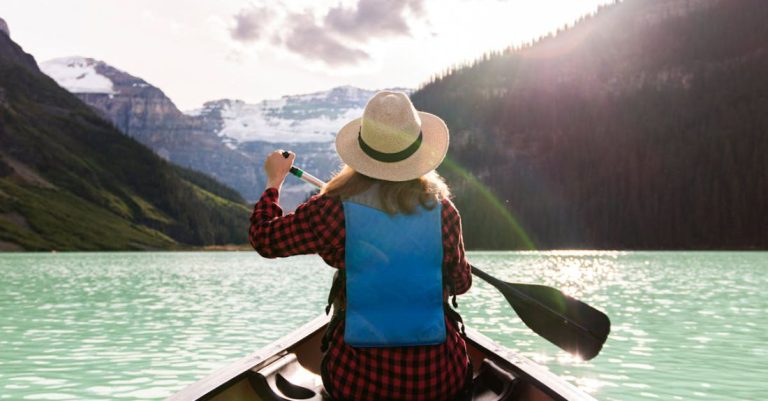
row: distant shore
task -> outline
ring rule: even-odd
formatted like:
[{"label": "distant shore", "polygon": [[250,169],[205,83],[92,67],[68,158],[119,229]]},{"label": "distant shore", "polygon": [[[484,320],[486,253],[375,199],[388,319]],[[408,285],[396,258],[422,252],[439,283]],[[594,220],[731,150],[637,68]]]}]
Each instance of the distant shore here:
[{"label": "distant shore", "polygon": [[253,251],[253,248],[248,244],[228,244],[226,245],[212,245],[197,247],[191,247],[187,249],[182,249],[182,250],[205,251]]},{"label": "distant shore", "polygon": [[0,241],[0,255],[4,253],[38,253],[81,252],[222,252],[245,251],[253,251],[253,248],[248,244],[207,245],[205,246],[180,246],[164,249],[136,249],[114,250],[96,250],[92,249],[84,250],[71,250],[73,249],[61,250],[54,249],[46,250],[26,250],[15,244]]}]

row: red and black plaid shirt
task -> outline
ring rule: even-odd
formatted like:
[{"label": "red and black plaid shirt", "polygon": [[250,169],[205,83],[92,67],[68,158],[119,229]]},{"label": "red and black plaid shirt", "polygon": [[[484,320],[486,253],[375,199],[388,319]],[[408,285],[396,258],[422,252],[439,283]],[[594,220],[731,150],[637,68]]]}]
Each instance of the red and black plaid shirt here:
[{"label": "red and black plaid shirt", "polygon": [[[465,343],[455,325],[446,320],[447,338],[445,343],[433,346],[374,348],[356,348],[345,344],[343,322],[334,330],[324,362],[324,385],[331,396],[339,400],[371,401],[390,400],[436,401],[453,399],[462,389],[467,374],[468,362]],[[341,269],[345,268],[345,221],[342,201],[326,196],[314,196],[297,208],[295,212],[284,216],[278,202],[278,190],[269,187],[254,207],[249,234],[250,243],[263,257],[271,258],[318,253],[328,265]],[[450,200],[443,200],[442,209],[443,271],[449,273],[457,294],[465,293],[471,285],[471,269],[465,257],[459,213]]]}]

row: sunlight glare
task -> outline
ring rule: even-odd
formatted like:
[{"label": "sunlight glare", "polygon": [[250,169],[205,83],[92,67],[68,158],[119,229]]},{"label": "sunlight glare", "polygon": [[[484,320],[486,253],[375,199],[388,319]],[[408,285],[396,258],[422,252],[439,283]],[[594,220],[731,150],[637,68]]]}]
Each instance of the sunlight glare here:
[{"label": "sunlight glare", "polygon": [[581,356],[577,354],[572,354],[564,352],[560,352],[557,357],[557,363],[565,365],[574,365],[579,364],[585,362]]},{"label": "sunlight glare", "polygon": [[441,42],[450,43],[450,53],[458,60],[475,59],[490,50],[501,50],[508,47],[521,45],[552,33],[566,26],[572,26],[575,21],[585,15],[595,12],[599,6],[611,2],[606,0],[575,1],[561,0],[517,1],[487,1],[477,0],[472,2],[475,6],[467,8],[467,0],[450,0],[432,3],[430,9],[432,30],[434,34],[443,38]]}]

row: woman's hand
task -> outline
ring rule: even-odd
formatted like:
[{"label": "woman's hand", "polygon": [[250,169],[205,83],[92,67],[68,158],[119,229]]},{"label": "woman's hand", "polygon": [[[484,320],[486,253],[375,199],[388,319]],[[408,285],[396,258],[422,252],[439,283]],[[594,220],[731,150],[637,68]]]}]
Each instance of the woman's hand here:
[{"label": "woman's hand", "polygon": [[293,152],[287,152],[290,154],[287,158],[283,156],[283,150],[278,150],[269,154],[265,160],[264,167],[267,177],[267,188],[275,188],[280,190],[282,184],[290,170],[291,167],[296,156]]}]

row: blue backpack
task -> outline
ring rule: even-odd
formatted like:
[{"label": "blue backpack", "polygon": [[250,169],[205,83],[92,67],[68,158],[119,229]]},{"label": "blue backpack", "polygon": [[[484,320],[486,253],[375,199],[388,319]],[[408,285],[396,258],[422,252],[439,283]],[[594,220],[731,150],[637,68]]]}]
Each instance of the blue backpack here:
[{"label": "blue backpack", "polygon": [[399,214],[391,215],[374,207],[348,200],[343,203],[345,216],[346,242],[345,246],[346,280],[346,311],[344,341],[350,345],[357,347],[392,347],[442,344],[446,339],[445,313],[443,304],[441,208],[440,202],[431,210],[421,207],[413,214]]}]

